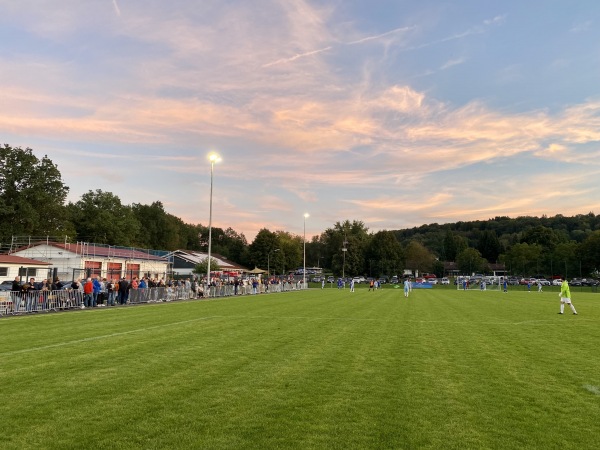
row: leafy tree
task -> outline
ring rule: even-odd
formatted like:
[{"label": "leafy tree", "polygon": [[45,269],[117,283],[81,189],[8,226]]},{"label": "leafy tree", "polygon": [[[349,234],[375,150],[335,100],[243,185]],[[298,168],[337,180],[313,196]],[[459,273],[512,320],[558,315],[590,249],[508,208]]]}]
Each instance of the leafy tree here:
[{"label": "leafy tree", "polygon": [[541,225],[540,225],[527,229],[523,234],[521,241],[522,243],[535,244],[542,246],[544,250],[551,251],[554,249],[557,244],[565,240],[562,239],[560,234],[549,228]]},{"label": "leafy tree", "polygon": [[[379,231],[373,235],[366,251],[366,257],[367,261],[375,261],[377,269],[375,276],[389,275],[387,276],[402,274],[402,270],[404,266],[404,253],[402,247],[396,238],[394,233],[390,231]],[[368,275],[372,276],[371,271]]]},{"label": "leafy tree", "polygon": [[159,200],[149,205],[133,204],[131,208],[134,215],[140,224],[139,233],[136,239],[136,245],[156,249],[174,250],[178,248],[186,248],[180,244],[185,240],[180,238],[181,227],[182,223],[180,219],[165,212],[163,205]]},{"label": "leafy tree", "polygon": [[432,272],[435,258],[431,251],[424,246],[419,242],[415,240],[411,240],[407,246],[405,251],[406,259],[406,268],[415,271],[417,270],[422,273],[427,272]]},{"label": "leafy tree", "polygon": [[580,252],[582,260],[582,269],[584,273],[597,276],[600,269],[600,231],[595,231],[586,238],[582,243],[580,247]]},{"label": "leafy tree", "polygon": [[[347,220],[343,222],[336,222],[333,228],[328,228],[320,237],[324,250],[324,257],[335,275],[360,275],[365,269],[365,251],[368,245],[370,238],[367,227],[360,221],[355,221],[351,222]],[[345,247],[346,251],[342,251]]]},{"label": "leafy tree", "polygon": [[47,236],[68,235],[74,238],[75,232],[73,225],[69,222],[64,203],[69,189],[63,182],[57,166],[45,155],[40,161],[33,153],[32,149],[13,148],[5,144],[0,149],[0,238],[4,240],[10,239],[11,235],[28,235]]},{"label": "leafy tree", "polygon": [[465,274],[480,273],[485,273],[488,269],[488,263],[486,259],[482,257],[480,252],[473,248],[468,248],[462,251],[457,255],[457,259],[456,263],[461,273]]},{"label": "leafy tree", "polygon": [[443,251],[442,258],[448,261],[455,261],[458,254],[463,250],[467,248],[467,243],[464,238],[463,238],[450,230],[447,230],[444,237],[443,242]]},{"label": "leafy tree", "polygon": [[82,195],[81,200],[74,204],[69,202],[68,207],[72,221],[76,226],[78,240],[115,245],[130,246],[134,245],[140,232],[140,223],[129,206],[122,205],[120,199],[112,193],[95,190]]},{"label": "leafy tree", "polygon": [[579,255],[579,245],[575,241],[566,242],[557,244],[551,255],[550,268],[551,275],[560,274],[562,278],[579,272],[578,253]]},{"label": "leafy tree", "polygon": [[262,228],[257,234],[254,240],[250,245],[248,251],[249,262],[251,266],[262,267],[262,266],[267,267],[267,261],[269,252],[280,247],[278,237],[276,233],[272,232],[265,228]]},{"label": "leafy tree", "polygon": [[[273,267],[278,268],[280,263],[283,263],[284,270],[294,270],[303,266],[303,237],[294,235],[290,233],[282,231],[276,231],[277,241],[277,246],[274,248],[279,248],[280,252],[272,253],[274,260]],[[265,263],[267,260],[267,255],[264,258]],[[267,268],[266,264],[262,267]]]},{"label": "leafy tree", "polygon": [[[200,278],[206,276],[208,269],[208,257],[205,257],[200,263],[196,264],[192,272],[199,275]],[[217,261],[211,257],[210,260],[211,264],[210,265],[211,274],[213,272],[217,272],[222,270],[220,266]]]},{"label": "leafy tree", "polygon": [[535,244],[519,243],[521,244],[516,244],[506,253],[506,260],[510,267],[512,273],[519,273],[523,275],[530,275],[534,271],[539,273],[538,264],[543,250],[542,246]]},{"label": "leafy tree", "polygon": [[501,252],[501,245],[495,231],[486,230],[480,236],[477,248],[481,254],[483,258],[490,262],[496,262]]}]

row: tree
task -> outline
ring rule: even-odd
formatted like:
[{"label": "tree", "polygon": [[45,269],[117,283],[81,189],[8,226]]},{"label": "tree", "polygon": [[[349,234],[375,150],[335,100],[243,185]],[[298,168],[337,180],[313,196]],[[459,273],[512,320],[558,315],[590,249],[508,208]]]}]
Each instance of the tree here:
[{"label": "tree", "polygon": [[515,271],[523,275],[529,275],[533,272],[539,272],[539,263],[542,252],[542,246],[535,244],[519,243],[521,244],[516,244],[507,252],[505,260],[506,260],[514,273]]},{"label": "tree", "polygon": [[[281,250],[273,254],[276,261],[272,264],[274,268],[279,268],[279,263],[283,263],[284,270],[294,270],[303,266],[303,238],[284,231],[276,231],[277,241],[277,246],[271,249],[279,248]],[[265,255],[265,261],[267,261],[267,255]],[[262,266],[266,268],[266,265]]]},{"label": "tree", "polygon": [[248,257],[250,265],[258,267],[267,267],[268,257],[269,252],[280,247],[278,237],[276,233],[272,232],[265,228],[262,228],[257,234],[254,240],[250,245],[248,251]]},{"label": "tree", "polygon": [[69,202],[68,207],[72,221],[76,227],[78,240],[114,245],[129,246],[134,245],[142,227],[129,206],[122,205],[120,199],[114,194],[100,190],[95,190],[82,195],[81,200],[74,204]]},{"label": "tree", "polygon": [[557,274],[562,274],[561,276],[565,278],[579,272],[578,256],[580,248],[578,243],[574,241],[561,243],[556,246],[552,254],[551,265],[552,263],[552,275]]},{"label": "tree", "polygon": [[486,272],[488,269],[488,262],[482,257],[480,252],[473,248],[468,248],[462,251],[457,255],[457,259],[456,263],[461,273],[465,274],[480,273]]},{"label": "tree", "polygon": [[[208,269],[208,257],[205,257],[200,263],[196,264],[192,272],[199,275],[199,277],[206,276]],[[211,272],[217,272],[222,270],[220,266],[217,261],[211,257],[210,260],[211,264],[210,265]]]},{"label": "tree", "polygon": [[186,240],[180,238],[180,234],[183,223],[180,219],[165,212],[163,205],[159,200],[149,205],[133,204],[131,208],[134,215],[140,224],[138,237],[136,235],[136,245],[156,249],[175,250],[179,248],[185,248],[181,243]]},{"label": "tree", "polygon": [[[370,240],[367,227],[360,221],[355,221],[351,222],[347,220],[343,222],[336,222],[333,228],[328,228],[325,232],[321,234],[320,241],[323,245],[324,255],[324,259],[329,266],[336,275],[359,275],[365,271],[365,251]],[[342,251],[345,247],[346,251]]]},{"label": "tree", "polygon": [[445,235],[443,242],[443,253],[442,257],[447,261],[455,261],[458,254],[468,246],[464,238],[449,230],[448,230]]},{"label": "tree", "polygon": [[415,271],[417,270],[422,273],[432,271],[435,260],[434,254],[419,242],[415,240],[411,240],[407,246],[405,251],[406,259],[406,268]]},{"label": "tree", "polygon": [[[376,276],[389,275],[401,275],[404,267],[404,253],[402,247],[396,238],[393,232],[384,230],[378,232],[373,235],[365,253],[367,261],[375,261],[375,266],[377,269],[375,273]],[[368,274],[372,277],[372,272]]]},{"label": "tree", "polygon": [[496,262],[501,252],[501,245],[495,231],[485,230],[480,236],[477,248],[480,252],[482,257],[491,262]]},{"label": "tree", "polygon": [[597,276],[600,269],[600,230],[592,233],[584,240],[580,246],[580,252],[582,260],[582,269],[585,274],[593,274]]},{"label": "tree", "polygon": [[28,235],[47,236],[68,235],[74,238],[75,230],[69,220],[64,204],[69,189],[63,182],[57,166],[45,155],[40,161],[30,149],[13,148],[5,144],[0,149],[0,239],[7,240],[13,235]]}]

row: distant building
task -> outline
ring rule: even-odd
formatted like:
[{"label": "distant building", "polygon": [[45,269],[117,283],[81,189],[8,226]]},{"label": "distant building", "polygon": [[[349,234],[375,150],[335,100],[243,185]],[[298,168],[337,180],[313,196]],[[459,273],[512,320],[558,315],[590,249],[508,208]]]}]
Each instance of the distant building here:
[{"label": "distant building", "polygon": [[[204,262],[208,256],[208,253],[188,250],[177,250],[165,255],[171,261],[172,267],[172,272],[175,277],[180,277],[187,276],[191,277],[197,275],[193,273],[193,269],[199,264]],[[229,276],[240,276],[244,273],[248,272],[247,268],[239,265],[218,254],[211,253],[211,260],[215,260],[220,268],[219,274]],[[215,272],[213,269],[211,272]]]},{"label": "distant building", "polygon": [[113,279],[147,276],[159,279],[166,278],[169,272],[169,261],[163,256],[157,256],[149,251],[145,252],[137,249],[122,247],[107,246],[82,242],[74,243],[61,243],[44,241],[32,244],[24,248],[17,248],[11,255],[30,258],[49,264],[51,268],[61,280],[72,280],[89,276]]},{"label": "distant building", "polygon": [[29,280],[29,278],[34,277],[38,282],[45,278],[51,277],[49,268],[51,263],[13,255],[0,254],[0,282],[9,281],[13,281],[16,277],[20,277],[22,281]]}]

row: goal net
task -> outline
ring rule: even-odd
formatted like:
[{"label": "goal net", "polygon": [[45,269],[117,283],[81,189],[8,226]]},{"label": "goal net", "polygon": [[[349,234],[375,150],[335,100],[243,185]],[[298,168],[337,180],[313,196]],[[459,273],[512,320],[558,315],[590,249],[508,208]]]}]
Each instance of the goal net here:
[{"label": "goal net", "polygon": [[502,290],[502,280],[498,279],[488,279],[484,278],[482,279],[478,278],[474,279],[465,277],[458,280],[457,286],[457,290],[468,290],[491,291],[498,291]]}]

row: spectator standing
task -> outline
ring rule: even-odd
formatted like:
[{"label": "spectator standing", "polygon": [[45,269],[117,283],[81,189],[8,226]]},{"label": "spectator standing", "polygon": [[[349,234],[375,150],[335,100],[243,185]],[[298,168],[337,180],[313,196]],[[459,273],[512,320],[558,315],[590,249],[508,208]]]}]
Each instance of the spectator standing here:
[{"label": "spectator standing", "polygon": [[35,278],[32,277],[28,283],[23,286],[23,291],[25,296],[26,304],[26,311],[31,312],[35,310],[36,306],[37,296],[35,295],[36,287],[35,282]]},{"label": "spectator standing", "polygon": [[119,303],[122,305],[126,304],[128,300],[128,294],[129,284],[125,278],[124,276],[119,282],[118,284],[119,298]]},{"label": "spectator standing", "polygon": [[14,280],[12,284],[11,291],[11,296],[13,307],[13,312],[18,312],[21,305],[22,297],[23,297],[22,292],[22,286],[18,275]]},{"label": "spectator standing", "polygon": [[107,294],[107,306],[114,306],[115,304],[115,285],[112,280],[107,280],[105,284],[105,286]]},{"label": "spectator standing", "polygon": [[92,295],[93,303],[92,307],[96,307],[98,303],[98,297],[100,293],[102,290],[102,286],[98,278],[94,278],[92,279],[93,289],[93,297]]},{"label": "spectator standing", "polygon": [[83,288],[84,292],[84,304],[82,307],[82,309],[86,307],[91,307],[93,304],[93,300],[94,286],[91,278],[87,278],[86,283],[85,283]]}]

